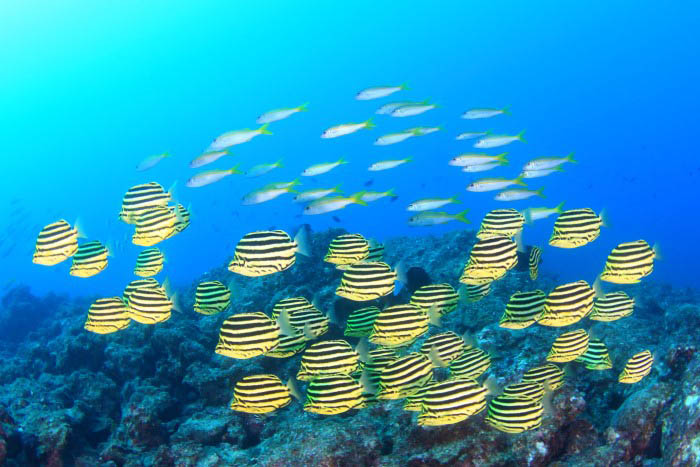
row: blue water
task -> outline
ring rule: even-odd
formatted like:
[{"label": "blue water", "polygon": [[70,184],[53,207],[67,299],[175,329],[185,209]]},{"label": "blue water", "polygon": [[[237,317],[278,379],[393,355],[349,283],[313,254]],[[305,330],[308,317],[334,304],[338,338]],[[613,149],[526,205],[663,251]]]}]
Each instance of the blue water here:
[{"label": "blue water", "polygon": [[[563,280],[594,279],[609,252],[617,243],[641,239],[662,244],[665,260],[657,262],[653,279],[700,287],[697,204],[700,169],[696,148],[700,41],[697,31],[700,7],[693,2],[614,4],[610,2],[440,2],[439,7],[425,2],[282,2],[172,1],[70,2],[34,1],[0,3],[0,133],[3,179],[0,186],[2,281],[25,282],[38,292],[118,295],[129,280],[139,248],[127,243],[133,228],[117,221],[122,196],[130,186],[154,180],[167,187],[177,181],[177,200],[192,209],[192,227],[160,245],[169,260],[161,276],[182,284],[225,262],[243,233],[273,227],[291,230],[303,222],[318,230],[338,226],[380,239],[401,235],[429,235],[466,227],[459,222],[437,227],[408,227],[406,204],[422,197],[458,195],[464,204],[446,207],[451,213],[467,208],[474,229],[487,211],[499,207],[554,206],[565,199],[568,207],[606,208],[612,223],[593,244],[574,250],[545,249],[542,269],[558,273]],[[332,215],[300,217],[301,208],[287,195],[264,205],[241,206],[241,196],[270,182],[292,180],[308,165],[345,157],[350,163],[322,176],[303,180],[303,189],[341,184],[347,193],[361,190],[371,178],[373,190],[396,189],[398,201],[383,199],[367,207],[353,206]],[[68,276],[69,261],[51,268],[32,264],[31,255],[38,230],[59,218],[80,219],[88,238],[123,243],[105,272],[87,280]],[[285,167],[255,180],[236,175],[204,188],[188,189],[184,182],[196,172],[187,166],[217,135],[232,129],[256,127],[255,117],[270,109],[295,106],[309,101],[309,111],[270,125],[273,136],[260,136],[207,168],[249,167],[283,158]],[[465,186],[480,176],[515,177],[526,160],[575,151],[579,164],[566,166],[566,172],[530,181],[533,188],[544,186],[547,198],[500,204],[491,193],[466,193]],[[459,132],[487,129],[514,134],[525,129],[527,142],[507,146],[512,165],[481,174],[465,174],[446,164],[451,157],[471,149],[470,143],[453,139]],[[441,108],[405,120],[376,114],[377,128],[330,140],[318,137],[330,125],[367,120],[384,102],[427,98],[439,104]],[[419,125],[443,125],[446,130],[384,148],[371,145],[379,135]],[[353,96],[364,87],[405,82],[411,89],[376,101],[356,101]],[[468,108],[509,106],[513,115],[471,122],[458,118]],[[525,229],[526,243],[546,245],[554,218]],[[367,172],[371,162],[409,156],[415,161],[387,172]],[[143,157],[169,150],[174,155],[146,173],[134,170]]]}]

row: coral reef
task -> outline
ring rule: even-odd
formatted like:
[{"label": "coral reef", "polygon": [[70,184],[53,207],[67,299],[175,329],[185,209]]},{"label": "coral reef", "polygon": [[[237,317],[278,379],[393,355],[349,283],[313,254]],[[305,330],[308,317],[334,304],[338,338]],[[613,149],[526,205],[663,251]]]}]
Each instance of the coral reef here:
[{"label": "coral reef", "polygon": [[[90,299],[70,300],[58,296],[34,297],[26,287],[15,287],[2,298],[0,316],[0,465],[203,465],[348,465],[424,466],[457,465],[697,465],[700,461],[700,340],[700,293],[644,280],[644,284],[624,288],[638,303],[633,315],[613,323],[587,322],[582,324],[607,344],[615,369],[591,372],[576,364],[567,364],[565,386],[554,393],[551,410],[540,429],[516,435],[503,434],[486,425],[483,413],[451,426],[419,427],[414,413],[401,410],[401,401],[391,401],[338,416],[320,416],[305,412],[297,401],[267,418],[233,412],[228,407],[234,383],[247,374],[273,372],[285,381],[298,370],[299,358],[234,360],[214,354],[219,328],[230,312],[205,317],[192,311],[195,283],[180,292],[185,311],[175,314],[166,322],[152,326],[135,323],[116,334],[96,335],[82,329]],[[562,329],[534,326],[520,331],[498,328],[498,320],[512,292],[537,288],[547,291],[558,285],[555,278],[543,275],[532,283],[527,272],[511,271],[504,279],[494,283],[491,294],[479,302],[463,304],[443,320],[444,326],[460,334],[468,332],[494,356],[488,374],[501,386],[514,382],[529,368],[543,363],[550,344]],[[296,265],[288,271],[260,278],[234,277],[233,311],[270,311],[275,301],[293,296],[315,297],[324,311],[332,310],[341,323],[358,304],[334,296],[341,273],[321,259],[331,238],[345,231],[335,230],[312,234],[313,258],[299,257]],[[386,243],[386,262],[419,267],[398,296],[385,299],[385,303],[406,303],[412,290],[426,280],[456,284],[475,234],[464,231],[438,237],[396,238]],[[619,384],[616,378],[630,355],[647,347],[656,355],[652,373],[636,385]],[[233,275],[222,266],[199,279],[229,281]],[[343,329],[332,323],[326,339],[342,338]]]}]

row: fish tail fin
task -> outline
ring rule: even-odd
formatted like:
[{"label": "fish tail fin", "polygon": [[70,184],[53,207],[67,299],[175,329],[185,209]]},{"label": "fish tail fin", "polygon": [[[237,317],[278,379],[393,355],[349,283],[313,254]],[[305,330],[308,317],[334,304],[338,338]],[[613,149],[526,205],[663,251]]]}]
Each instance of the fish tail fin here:
[{"label": "fish tail fin", "polygon": [[403,83],[399,85],[399,88],[402,90],[410,90],[409,85],[408,87],[407,83]]},{"label": "fish tail fin", "polygon": [[239,174],[243,173],[238,169],[240,165],[241,164],[238,164],[235,166],[228,170],[232,174]]},{"label": "fish tail fin", "polygon": [[182,308],[180,297],[179,293],[175,292],[169,294],[168,297],[172,303],[172,311],[182,313],[184,312],[184,308]]},{"label": "fish tail fin", "polygon": [[501,109],[502,113],[506,115],[512,115],[512,114],[510,110],[510,105],[508,105]]},{"label": "fish tail fin", "polygon": [[454,219],[467,224],[470,224],[470,221],[466,218],[466,214],[470,211],[467,209],[454,215]]},{"label": "fish tail fin", "polygon": [[358,355],[360,361],[364,363],[371,362],[371,357],[369,354],[369,347],[366,336],[362,338],[361,337],[358,344],[354,350]]},{"label": "fish tail fin", "polygon": [[391,188],[385,192],[386,196],[389,197],[397,197],[396,192],[395,194],[394,188]]},{"label": "fish tail fin", "polygon": [[404,262],[403,261],[399,261],[394,267],[394,268],[396,275],[396,281],[397,281],[403,284],[407,284],[408,280],[407,275],[407,268]]},{"label": "fish tail fin", "polygon": [[563,207],[566,202],[567,201],[563,201],[560,203],[554,208],[555,212],[559,214],[563,212]]},{"label": "fish tail fin", "polygon": [[105,244],[105,248],[107,253],[107,256],[110,257],[114,258],[115,257],[116,249],[113,241],[111,240]]},{"label": "fish tail fin", "polygon": [[375,128],[376,126],[372,121],[372,117],[369,118],[369,119],[364,122],[364,128],[369,129]]},{"label": "fish tail fin", "polygon": [[545,393],[542,399],[541,403],[544,409],[544,413],[551,416],[554,412],[552,404],[552,400],[553,392],[548,381],[544,382],[545,389]]},{"label": "fish tail fin", "polygon": [[462,202],[458,199],[458,195],[456,195],[449,198],[449,201],[454,204],[461,204]]},{"label": "fish tail fin", "polygon": [[497,395],[502,393],[502,388],[498,384],[496,378],[491,375],[484,383],[483,387],[487,389],[487,395]]},{"label": "fish tail fin", "polygon": [[605,227],[610,228],[611,227],[609,215],[607,211],[607,209],[603,208],[600,213],[599,216],[601,220],[601,225]]},{"label": "fish tail fin", "polygon": [[434,304],[429,308],[428,312],[429,320],[429,324],[430,324],[437,327],[442,327],[441,319],[441,315],[435,304]]},{"label": "fish tail fin", "polygon": [[309,102],[306,102],[297,107],[297,110],[301,112],[308,111]]},{"label": "fish tail fin", "polygon": [[413,161],[413,159],[410,155],[408,158],[407,156],[404,160],[405,162],[409,162]]},{"label": "fish tail fin", "polygon": [[294,238],[297,245],[297,253],[301,254],[307,257],[311,255],[310,242],[310,238],[307,226],[306,225],[302,225],[297,233]]},{"label": "fish tail fin", "polygon": [[167,192],[170,196],[171,200],[175,200],[177,197],[177,181],[174,181],[170,186],[167,191]]},{"label": "fish tail fin", "polygon": [[290,181],[290,186],[294,186],[302,184],[299,178],[295,178],[291,183]]},{"label": "fish tail fin", "polygon": [[298,400],[301,400],[302,396],[295,378],[293,376],[287,381],[286,385],[287,389],[288,389],[291,396]]},{"label": "fish tail fin", "polygon": [[655,256],[654,257],[655,260],[663,260],[664,258],[662,249],[658,241],[652,246],[652,252],[653,250]]},{"label": "fish tail fin", "polygon": [[525,130],[523,130],[517,134],[517,139],[522,142],[525,143],[527,143],[523,136],[525,134]]},{"label": "fish tail fin", "polygon": [[82,220],[80,218],[76,218],[75,223],[74,221],[73,228],[76,230],[78,239],[79,238],[87,238],[87,235],[82,224]]},{"label": "fish tail fin", "polygon": [[268,129],[269,124],[267,123],[265,123],[257,130],[259,134],[272,135],[272,131],[271,133]]},{"label": "fish tail fin", "polygon": [[555,171],[562,172],[566,170],[562,167],[562,166],[558,166],[553,169]]},{"label": "fish tail fin", "polygon": [[415,129],[410,130],[410,133],[414,136],[421,136],[422,134],[421,130],[417,128],[413,128]]},{"label": "fish tail fin", "polygon": [[579,162],[572,156],[574,156],[574,152],[570,152],[566,157],[566,159],[568,162],[577,163]]},{"label": "fish tail fin", "polygon": [[535,194],[540,197],[544,198],[546,197],[543,193],[544,187],[541,187],[541,188],[535,191]]},{"label": "fish tail fin", "polygon": [[533,221],[531,213],[531,211],[528,207],[528,209],[526,209],[521,213],[523,216],[527,225],[532,224]]},{"label": "fish tail fin", "polygon": [[593,284],[592,288],[594,291],[596,299],[602,297],[606,294],[605,293],[602,288],[602,284],[601,280],[599,276],[601,275],[597,276]]},{"label": "fish tail fin", "polygon": [[372,394],[374,395],[378,393],[380,389],[376,385],[371,379],[367,370],[363,370],[360,379],[360,383],[362,387],[364,393]]},{"label": "fish tail fin", "polygon": [[522,229],[519,229],[514,236],[514,241],[516,244],[518,253],[519,252],[526,252],[526,249],[523,241],[522,234]]},{"label": "fish tail fin", "polygon": [[342,192],[341,188],[342,184],[339,184],[332,188],[332,192],[335,193],[342,193]]},{"label": "fish tail fin", "polygon": [[508,152],[506,152],[496,155],[496,160],[502,164],[500,165],[505,165],[509,163],[509,162],[506,156],[508,155]]},{"label": "fish tail fin", "polygon": [[513,183],[518,185],[525,186],[526,186],[526,183],[523,182],[523,178],[522,176],[518,176],[517,178],[513,180]]},{"label": "fish tail fin", "polygon": [[278,168],[280,168],[284,167],[282,163],[283,159],[278,159],[273,165]]},{"label": "fish tail fin", "polygon": [[337,162],[340,165],[344,164],[348,164],[350,162],[341,157]]},{"label": "fish tail fin", "polygon": [[443,368],[449,366],[441,357],[440,359],[439,351],[435,345],[430,348],[428,356],[434,368]]},{"label": "fish tail fin", "polygon": [[368,204],[361,198],[368,192],[364,191],[360,191],[350,196],[350,199],[351,197],[353,203],[358,204],[363,206],[367,206]]}]

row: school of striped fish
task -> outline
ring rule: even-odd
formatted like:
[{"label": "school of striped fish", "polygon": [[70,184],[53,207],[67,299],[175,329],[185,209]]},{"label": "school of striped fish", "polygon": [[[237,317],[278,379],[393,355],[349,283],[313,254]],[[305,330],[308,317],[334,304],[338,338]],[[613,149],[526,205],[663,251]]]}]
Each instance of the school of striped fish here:
[{"label": "school of striped fish", "polygon": [[[285,383],[275,374],[246,375],[235,383],[230,409],[261,416],[278,411],[298,398],[307,412],[331,416],[401,398],[404,410],[417,412],[417,424],[427,426],[454,424],[484,412],[487,424],[509,434],[538,429],[548,411],[548,398],[565,383],[565,368],[560,364],[579,363],[592,372],[613,369],[606,344],[583,327],[561,332],[543,359],[549,363],[527,370],[518,382],[499,389],[494,376],[484,379],[494,356],[472,338],[444,329],[441,318],[489,295],[493,281],[501,280],[515,268],[526,271],[535,283],[544,250],[539,246],[524,247],[521,236],[526,224],[557,215],[548,244],[561,249],[581,248],[597,239],[606,223],[605,215],[586,207],[564,210],[562,202],[554,208],[496,209],[484,215],[460,277],[454,278],[459,287],[446,283],[424,285],[413,291],[408,303],[383,306],[383,299],[407,283],[404,263],[390,265],[383,261],[385,246],[358,233],[339,235],[329,243],[323,261],[335,266],[341,278],[329,277],[336,285],[336,295],[357,305],[342,324],[329,312],[325,313],[313,297],[289,297],[269,305],[269,311],[238,311],[234,287],[217,280],[199,282],[194,295],[194,311],[205,316],[236,310],[221,325],[214,353],[233,359],[286,358],[301,354],[298,372]],[[149,182],[126,189],[118,219],[134,227],[133,244],[145,247],[138,255],[133,271],[138,278],[127,283],[121,296],[98,298],[87,310],[85,330],[105,335],[128,328],[132,321],[147,325],[160,324],[182,309],[167,280],[162,283],[153,278],[163,270],[166,256],[156,245],[188,229],[191,211],[175,201],[172,190],[165,190],[159,183]],[[547,292],[534,288],[513,292],[498,325],[514,332],[533,326],[562,327],[581,325],[582,320],[612,322],[632,315],[636,302],[623,291],[602,292],[601,282],[633,285],[652,273],[658,250],[642,239],[619,244],[610,253],[593,285],[583,280],[562,284]],[[232,274],[248,277],[266,276],[294,268],[298,255],[311,256],[307,229],[303,227],[292,235],[282,230],[251,231],[239,239],[227,268]],[[43,227],[36,241],[33,263],[52,267],[71,258],[69,274],[85,279],[106,269],[111,248],[97,239],[79,243],[84,236],[78,223],[71,224],[62,219]],[[298,192],[299,180],[267,184],[243,197],[242,204],[259,204],[293,192],[294,202],[305,203],[304,214],[312,215],[334,212],[351,204],[364,205],[381,197],[397,197],[393,190],[342,195],[338,186]],[[517,178],[481,178],[470,183],[465,190],[475,192],[499,191],[495,200],[514,201],[542,195],[542,189],[526,190],[524,181],[563,171],[563,164],[576,162],[572,155],[530,160]],[[257,118],[260,128],[229,131],[213,139],[205,152],[191,161],[190,168],[199,168],[226,156],[231,147],[270,133],[268,125],[309,109],[305,105],[268,111]],[[436,210],[461,201],[456,197],[419,199],[408,204],[409,225],[428,226],[456,220],[467,223],[467,210],[453,214]],[[507,153],[493,154],[472,152],[455,156],[447,163],[468,172],[483,172],[508,164]],[[239,173],[258,178],[283,165],[278,161],[241,172],[236,168],[199,172],[188,180],[187,187],[202,187]],[[619,383],[634,384],[650,374],[655,359],[648,349],[631,355],[618,377]],[[523,133],[511,135],[472,131],[459,134],[456,140],[474,140],[473,148],[484,150],[524,141]],[[382,105],[375,113],[400,118],[419,115],[437,107],[428,101],[403,101]],[[387,145],[439,131],[439,127],[411,127],[402,132],[378,136],[374,145]],[[371,119],[361,122],[340,124],[323,130],[320,138],[335,138],[375,127]],[[370,87],[357,93],[356,100],[370,100],[387,97],[406,88],[402,85]],[[462,119],[473,120],[509,115],[509,109],[475,108],[462,113]],[[323,175],[348,162],[340,160],[308,166],[300,177]],[[375,161],[367,170],[393,170],[411,159]],[[166,153],[149,157],[136,167],[144,172],[170,156]],[[323,340],[330,326],[340,326],[349,340]]]}]

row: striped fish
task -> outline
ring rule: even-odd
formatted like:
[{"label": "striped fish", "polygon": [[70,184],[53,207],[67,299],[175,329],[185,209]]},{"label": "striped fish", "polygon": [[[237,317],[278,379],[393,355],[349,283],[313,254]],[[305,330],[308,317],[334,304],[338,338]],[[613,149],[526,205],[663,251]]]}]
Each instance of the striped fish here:
[{"label": "striped fish", "polygon": [[142,287],[147,288],[159,288],[160,286],[157,280],[152,278],[146,279],[138,279],[130,282],[126,287],[124,291],[122,296],[124,301],[128,305],[130,297],[134,290]]},{"label": "striped fish", "polygon": [[425,340],[420,349],[420,353],[428,356],[436,367],[443,367],[447,366],[454,360],[461,356],[467,347],[468,347],[463,338],[451,331],[436,334]]},{"label": "striped fish", "polygon": [[84,328],[88,331],[100,334],[109,334],[127,328],[131,321],[128,308],[120,297],[112,297],[98,299],[90,306]]},{"label": "striped fish", "polygon": [[627,295],[624,291],[607,293],[601,297],[596,297],[594,301],[593,310],[589,317],[591,320],[608,322],[617,320],[629,316],[634,312],[635,300]]},{"label": "striped fish", "polygon": [[371,306],[358,309],[351,312],[347,319],[344,335],[350,337],[364,337],[369,336],[373,328],[374,322],[381,310],[375,306]]},{"label": "striped fish", "polygon": [[526,397],[509,397],[501,395],[494,398],[489,402],[487,414],[485,421],[494,428],[507,433],[520,433],[529,430],[535,429],[541,426],[544,410],[542,403],[534,399]]},{"label": "striped fish", "polygon": [[291,393],[289,387],[283,383],[276,375],[268,374],[246,376],[234,385],[233,399],[230,404],[230,409],[241,412],[255,414],[264,414],[273,412],[288,405],[291,401]]},{"label": "striped fish", "polygon": [[365,263],[358,263],[351,265],[344,271],[340,284],[336,290],[336,295],[354,301],[367,301],[379,298],[390,294],[394,292],[397,273],[391,270],[390,266],[383,262],[369,262]]},{"label": "striped fish", "polygon": [[631,384],[637,383],[650,373],[654,361],[654,357],[648,349],[632,356],[627,362],[623,370],[620,374],[618,380],[620,383]]},{"label": "striped fish", "polygon": [[385,248],[383,244],[378,243],[374,241],[369,241],[369,252],[367,257],[362,261],[367,262],[381,262],[383,259]]},{"label": "striped fish", "polygon": [[532,280],[536,280],[538,276],[538,271],[539,265],[541,261],[542,250],[537,246],[533,246],[530,251],[529,260],[528,262],[530,279]]},{"label": "striped fish", "polygon": [[539,320],[543,314],[546,297],[543,291],[539,290],[525,292],[517,292],[512,295],[506,307],[506,309],[499,322],[500,327],[511,329],[525,329]]},{"label": "striped fish", "polygon": [[417,289],[410,298],[410,303],[418,307],[426,313],[433,310],[443,316],[455,310],[456,309],[460,298],[459,295],[451,285],[446,282],[441,284],[426,285]]},{"label": "striped fish", "polygon": [[290,315],[298,311],[316,307],[304,297],[292,297],[290,298],[286,298],[279,301],[273,306],[272,313],[272,318],[277,319],[285,310]]},{"label": "striped fish", "polygon": [[135,321],[144,324],[154,324],[166,321],[170,318],[174,303],[163,287],[155,287],[153,288],[140,286],[134,289],[128,296],[128,305],[130,318]]},{"label": "striped fish", "polygon": [[542,384],[548,386],[550,390],[555,390],[561,387],[564,382],[564,371],[555,364],[550,363],[543,366],[533,368],[525,372],[521,380],[523,382],[533,382]]},{"label": "striped fish", "polygon": [[175,226],[177,222],[177,218],[174,212],[166,207],[155,207],[141,213],[136,219],[135,223],[136,227],[132,239],[132,243],[139,246],[152,246],[172,236],[175,231]]},{"label": "striped fish", "polygon": [[380,384],[381,372],[383,368],[397,359],[398,357],[394,349],[389,349],[380,347],[369,351],[366,361],[360,361],[360,367],[367,379],[370,385],[375,389],[371,392],[366,390],[363,395],[367,404],[377,403],[380,392]]},{"label": "striped fish", "polygon": [[369,337],[370,342],[379,345],[391,348],[402,347],[410,344],[427,332],[430,319],[429,315],[425,313],[415,305],[407,304],[390,306],[386,308],[379,313],[375,319],[372,331]]},{"label": "striped fish", "polygon": [[314,343],[302,353],[300,368],[296,376],[297,379],[303,381],[309,381],[320,376],[331,375],[352,374],[359,371],[359,356],[346,340],[331,340]]},{"label": "striped fish", "polygon": [[177,204],[174,208],[174,212],[176,216],[177,220],[175,227],[175,232],[179,233],[185,230],[190,224],[190,219],[191,215],[190,211],[181,204]]},{"label": "striped fish", "polygon": [[79,245],[77,252],[73,255],[73,259],[70,271],[70,275],[83,278],[92,277],[105,269],[108,264],[108,257],[109,253],[106,247],[99,241],[91,241]]},{"label": "striped fish", "polygon": [[157,248],[149,248],[140,252],[137,257],[136,264],[134,271],[134,274],[141,277],[150,277],[158,274],[162,269],[165,258],[162,252]]},{"label": "striped fish", "polygon": [[622,243],[615,247],[609,255],[606,261],[604,269],[600,277],[601,280],[618,284],[634,284],[640,282],[641,279],[652,273],[657,252],[658,247],[652,248],[644,239],[632,242]]},{"label": "striped fish", "polygon": [[491,291],[491,281],[485,283],[476,285],[468,284],[465,286],[465,290],[466,300],[473,303],[479,301],[488,295]]},{"label": "striped fish", "polygon": [[238,359],[246,359],[256,357],[276,348],[279,344],[280,327],[277,323],[262,312],[248,312],[233,314],[223,322],[220,330],[219,339],[215,349],[216,354]]},{"label": "striped fish", "polygon": [[506,237],[493,237],[479,241],[472,248],[469,259],[460,280],[462,283],[475,285],[487,283],[504,277],[507,272],[517,264],[517,246],[516,242]]},{"label": "striped fish", "polygon": [[287,233],[281,230],[265,231],[259,231],[246,234],[237,244],[232,261],[228,264],[228,269],[232,272],[250,277],[259,277],[283,271],[295,264],[297,253],[307,255],[306,242],[306,232],[303,227],[293,240]]},{"label": "striped fish", "polygon": [[134,224],[139,217],[145,212],[150,210],[155,207],[166,207],[171,198],[171,193],[165,191],[161,185],[155,182],[152,182],[135,186],[129,189],[124,196],[122,203],[122,208],[118,218],[129,224]]},{"label": "striped fish", "polygon": [[563,211],[555,222],[552,235],[549,241],[550,246],[562,248],[574,248],[583,246],[595,240],[599,236],[601,226],[604,225],[603,216],[596,215],[594,211],[588,208]]},{"label": "striped fish", "polygon": [[593,309],[594,290],[590,287],[586,281],[581,280],[576,282],[560,285],[550,292],[545,301],[544,309],[544,313],[537,321],[540,325],[557,327],[566,326],[577,322],[588,315]]},{"label": "striped fish", "polygon": [[555,340],[546,358],[547,361],[561,363],[572,361],[586,353],[589,343],[589,334],[583,329],[561,333]]},{"label": "striped fish", "polygon": [[35,249],[33,256],[33,263],[48,266],[56,265],[74,255],[78,249],[78,239],[79,233],[77,228],[72,228],[68,222],[64,220],[60,220],[44,227],[40,232],[37,239]]},{"label": "striped fish", "polygon": [[379,384],[380,390],[378,397],[380,399],[387,400],[400,399],[409,396],[414,393],[422,386],[432,379],[433,375],[433,366],[428,357],[419,353],[414,352],[395,360],[384,367],[381,372]]},{"label": "striped fish", "polygon": [[430,380],[424,385],[419,388],[412,394],[405,398],[404,402],[403,409],[407,411],[414,411],[418,412],[421,411],[423,398],[430,388],[435,385],[440,384],[440,382],[434,380]]},{"label": "striped fish", "polygon": [[363,260],[369,255],[369,242],[360,234],[344,234],[336,237],[332,240],[329,246],[328,251],[324,258],[324,261],[336,265],[347,265],[354,264]]},{"label": "striped fish", "polygon": [[422,398],[422,407],[418,419],[418,424],[422,426],[437,426],[457,423],[484,410],[486,403],[487,388],[481,385],[473,379],[460,377],[447,380],[430,386]]},{"label": "striped fish", "polygon": [[205,281],[199,283],[195,292],[195,296],[194,311],[201,314],[208,315],[216,314],[225,310],[231,305],[231,290],[220,281]]},{"label": "striped fish", "polygon": [[320,312],[313,304],[303,297],[295,297],[281,300],[274,305],[272,315],[274,319],[285,314],[290,326],[300,334],[306,335],[307,340],[322,336],[328,331],[330,322],[329,317]]},{"label": "striped fish", "polygon": [[576,361],[584,364],[587,369],[592,370],[604,370],[612,368],[612,362],[609,356],[607,347],[605,345],[601,340],[594,338],[590,338],[587,350],[584,354],[576,358]]},{"label": "striped fish", "polygon": [[475,379],[482,375],[491,365],[491,358],[487,351],[477,348],[471,348],[465,350],[460,357],[451,362],[449,366],[450,375],[455,376]]},{"label": "striped fish", "polygon": [[364,408],[363,386],[349,375],[324,375],[310,381],[307,389],[306,398],[304,405],[304,410],[309,412],[326,415],[334,415],[346,412],[352,409]]},{"label": "striped fish", "polygon": [[506,209],[499,209],[493,210],[486,214],[482,221],[481,225],[476,237],[481,240],[496,237],[512,237],[522,230],[525,220],[523,215],[515,209],[510,208]]},{"label": "striped fish", "polygon": [[511,384],[505,387],[502,395],[506,397],[526,397],[538,401],[538,402],[543,400],[545,393],[545,388],[543,384],[538,382],[520,382]]},{"label": "striped fish", "polygon": [[275,358],[287,358],[302,352],[305,348],[308,340],[304,334],[299,333],[299,334],[290,335],[280,334],[279,339],[279,345],[275,348],[265,353],[263,356]]}]

